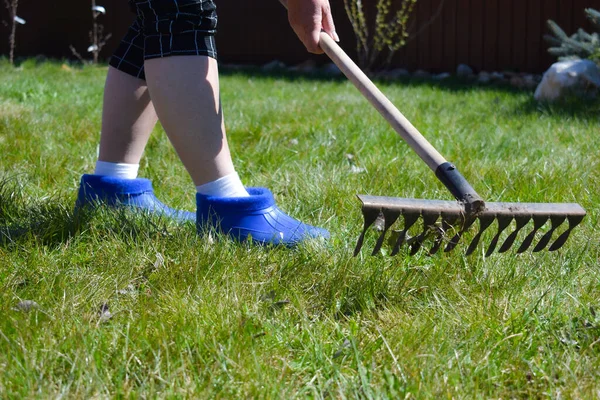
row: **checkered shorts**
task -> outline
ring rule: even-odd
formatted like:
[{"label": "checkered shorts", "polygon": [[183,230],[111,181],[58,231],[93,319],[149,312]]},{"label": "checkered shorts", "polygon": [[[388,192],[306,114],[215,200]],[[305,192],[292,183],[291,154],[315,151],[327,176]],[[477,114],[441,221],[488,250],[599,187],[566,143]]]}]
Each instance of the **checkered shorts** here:
[{"label": "checkered shorts", "polygon": [[175,55],[202,55],[217,58],[214,36],[216,32],[217,21],[216,8],[213,0],[129,0],[130,8],[137,16],[133,23],[110,60],[110,65],[124,72],[141,79],[145,79],[144,68],[144,60]]}]

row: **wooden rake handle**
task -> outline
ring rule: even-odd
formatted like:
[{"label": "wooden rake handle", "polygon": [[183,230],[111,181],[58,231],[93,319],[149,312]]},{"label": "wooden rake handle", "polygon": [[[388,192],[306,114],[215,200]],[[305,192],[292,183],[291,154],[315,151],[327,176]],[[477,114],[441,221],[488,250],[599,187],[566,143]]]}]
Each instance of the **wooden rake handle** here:
[{"label": "wooden rake handle", "polygon": [[[363,95],[388,122],[392,127],[409,145],[429,167],[457,199],[465,203],[466,212],[475,213],[481,211],[486,207],[483,200],[466,180],[458,171],[455,166],[447,161],[375,85],[330,36],[326,32],[321,32],[319,46]],[[284,5],[287,9],[287,0],[279,0]]]}]

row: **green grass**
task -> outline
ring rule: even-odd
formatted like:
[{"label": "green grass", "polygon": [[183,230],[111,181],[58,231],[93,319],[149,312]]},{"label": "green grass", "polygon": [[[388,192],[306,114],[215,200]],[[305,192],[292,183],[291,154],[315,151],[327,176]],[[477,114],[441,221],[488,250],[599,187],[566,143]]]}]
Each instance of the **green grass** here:
[{"label": "green grass", "polygon": [[[243,246],[219,237],[196,236],[193,224],[177,225],[163,220],[104,210],[74,216],[72,210],[80,175],[93,170],[99,136],[105,67],[64,68],[58,63],[37,63],[31,59],[16,68],[0,63],[0,398],[46,397],[362,398],[600,398],[600,281],[599,276],[600,102],[572,99],[553,105],[537,105],[531,93],[504,88],[414,81],[377,84],[445,157],[455,162],[483,197],[491,201],[579,202],[589,214],[561,251],[483,256],[483,246],[471,257],[464,256],[465,244],[451,253],[429,257],[424,254],[370,257],[368,247],[355,259],[351,254],[363,222],[356,193],[449,200],[448,192],[348,82],[312,76],[266,75],[256,71],[224,71],[221,78],[223,105],[236,167],[246,185],[271,187],[280,207],[294,216],[332,231],[328,244],[310,243],[293,250]],[[162,130],[157,126],[142,163],[140,174],[153,180],[159,197],[169,204],[194,210],[194,188]],[[40,306],[27,312],[17,307],[24,300],[33,300]],[[101,318],[101,306],[108,305],[112,318]],[[365,172],[353,173],[352,163]]]}]

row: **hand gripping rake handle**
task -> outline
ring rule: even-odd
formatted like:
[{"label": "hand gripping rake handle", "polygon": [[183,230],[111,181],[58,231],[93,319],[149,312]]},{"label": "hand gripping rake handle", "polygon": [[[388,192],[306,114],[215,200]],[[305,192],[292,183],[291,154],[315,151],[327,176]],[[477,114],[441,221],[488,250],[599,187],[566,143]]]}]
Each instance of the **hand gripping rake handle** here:
[{"label": "hand gripping rake handle", "polygon": [[[444,158],[374,84],[327,33],[321,31],[319,44],[321,48],[363,95],[388,122],[393,128],[409,145],[429,167],[454,196],[458,200],[464,203],[465,211],[469,214],[475,214],[485,209],[485,204],[482,198],[459,172],[455,166]],[[284,5],[287,9],[287,0],[279,0]]]}]

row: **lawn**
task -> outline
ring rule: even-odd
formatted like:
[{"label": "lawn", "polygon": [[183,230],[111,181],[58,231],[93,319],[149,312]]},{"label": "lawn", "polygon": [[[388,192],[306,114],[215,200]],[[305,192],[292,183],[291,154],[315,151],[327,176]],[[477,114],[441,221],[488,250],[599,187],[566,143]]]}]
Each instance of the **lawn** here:
[{"label": "lawn", "polygon": [[[363,223],[357,194],[450,200],[447,190],[348,82],[340,78],[224,69],[221,79],[224,112],[236,168],[246,185],[270,187],[281,209],[302,220],[329,229],[333,236],[328,243],[311,242],[294,249],[241,246],[217,235],[196,235],[193,224],[178,225],[165,220],[103,209],[74,216],[73,207],[80,176],[93,170],[98,145],[105,66],[83,68],[29,59],[16,68],[0,63],[0,398],[181,397],[218,398],[600,398],[600,280],[599,275],[600,101],[571,99],[550,106],[534,103],[531,92],[502,87],[413,80],[376,83],[446,158],[454,162],[481,195],[489,201],[578,202],[589,214],[559,252],[493,254],[486,258],[483,244],[467,258],[465,242],[452,252],[429,257],[426,253],[371,256],[367,245],[357,257],[351,256]],[[171,205],[194,210],[194,187],[160,127],[155,128],[139,173],[153,180],[158,197]]]}]

